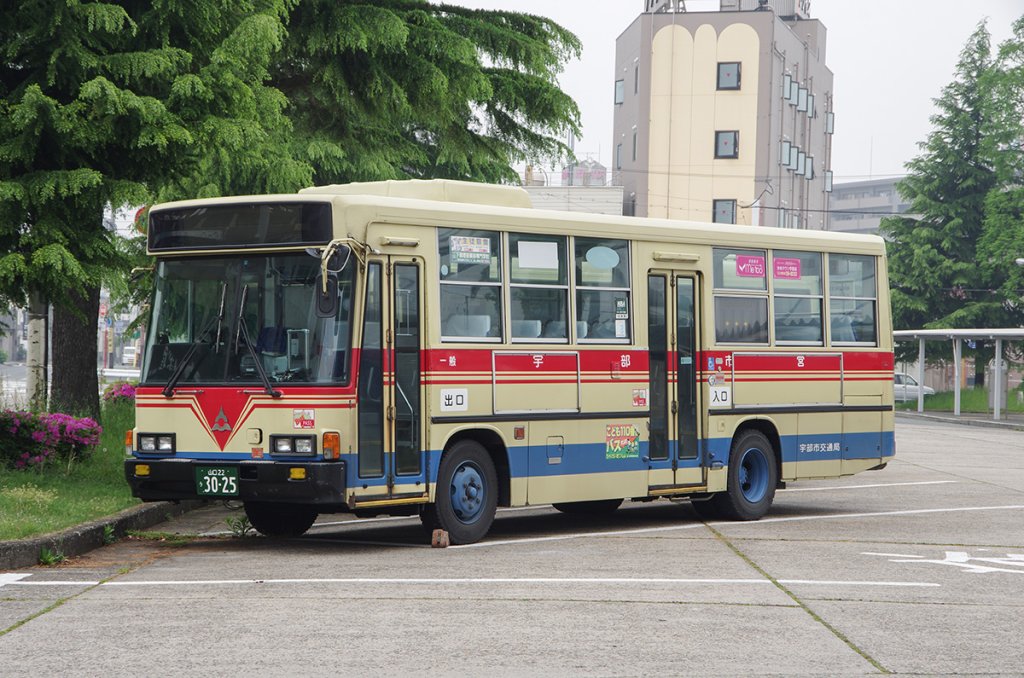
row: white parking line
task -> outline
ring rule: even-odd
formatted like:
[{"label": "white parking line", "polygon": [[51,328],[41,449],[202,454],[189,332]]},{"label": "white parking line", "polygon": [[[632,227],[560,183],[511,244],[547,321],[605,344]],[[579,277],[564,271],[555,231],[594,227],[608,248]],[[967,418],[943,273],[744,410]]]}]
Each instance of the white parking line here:
[{"label": "white parking line", "polygon": [[[65,581],[8,581],[7,585],[48,586],[62,586],[73,584],[80,586],[121,587],[264,585],[318,584],[373,585],[481,585],[504,584],[551,585],[565,584],[628,585],[769,585],[774,582],[766,579],[660,578],[624,578],[612,577],[592,578],[572,577],[560,578],[544,577],[444,578],[382,578],[354,577],[350,578],[318,578],[258,579],[117,581],[100,582],[96,581],[69,582]],[[800,580],[777,580],[781,584],[804,585],[882,587],[940,587],[940,584],[928,582],[882,581]]]},{"label": "white parking line", "polygon": [[[776,523],[893,516],[959,512],[1003,510],[1024,510],[1024,505],[1006,505],[1002,506],[970,507],[908,510],[803,516],[769,518],[748,522],[720,521],[708,523],[717,527],[754,527],[762,525]],[[704,523],[688,523],[680,525],[675,525],[651,528],[639,528],[632,530],[619,530],[600,532],[575,533],[543,537],[485,541],[472,544],[460,545],[449,547],[456,549],[483,548],[503,545],[532,543],[615,536],[625,536],[692,529],[704,527]]]},{"label": "white parking line", "polygon": [[957,483],[959,481],[953,480],[940,480],[936,481],[927,481],[892,483],[884,483],[857,485],[820,487],[798,488],[788,488],[778,492],[802,492],[825,491],[831,491],[885,487],[911,486],[924,485],[931,485]]}]

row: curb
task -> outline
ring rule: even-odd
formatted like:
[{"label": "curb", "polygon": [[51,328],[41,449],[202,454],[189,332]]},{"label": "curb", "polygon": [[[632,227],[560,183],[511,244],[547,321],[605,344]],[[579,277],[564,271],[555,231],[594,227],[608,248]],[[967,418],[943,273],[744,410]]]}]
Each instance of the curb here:
[{"label": "curb", "polygon": [[20,540],[0,541],[0,570],[28,567],[38,564],[42,548],[69,557],[81,555],[104,545],[104,532],[112,528],[114,536],[121,539],[128,531],[145,529],[187,512],[206,503],[197,499],[178,503],[165,502],[149,503],[126,509],[117,514],[52,533]]},{"label": "curb", "polygon": [[914,412],[897,412],[895,416],[910,419],[921,419],[952,424],[1009,430],[1024,431],[1024,423],[1019,423],[1006,421],[984,420],[965,418],[959,418],[952,416],[931,415]]}]

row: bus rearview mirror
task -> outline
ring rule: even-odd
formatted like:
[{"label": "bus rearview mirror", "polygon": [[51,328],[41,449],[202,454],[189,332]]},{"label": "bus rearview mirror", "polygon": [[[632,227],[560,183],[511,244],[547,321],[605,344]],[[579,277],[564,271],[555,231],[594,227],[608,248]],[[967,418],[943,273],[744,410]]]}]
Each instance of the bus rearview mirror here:
[{"label": "bus rearview mirror", "polygon": [[328,273],[326,280],[326,287],[324,284],[323,274],[318,274],[314,288],[314,293],[316,297],[317,316],[321,318],[332,318],[336,316],[338,309],[339,300],[338,285],[338,277],[334,274]]}]

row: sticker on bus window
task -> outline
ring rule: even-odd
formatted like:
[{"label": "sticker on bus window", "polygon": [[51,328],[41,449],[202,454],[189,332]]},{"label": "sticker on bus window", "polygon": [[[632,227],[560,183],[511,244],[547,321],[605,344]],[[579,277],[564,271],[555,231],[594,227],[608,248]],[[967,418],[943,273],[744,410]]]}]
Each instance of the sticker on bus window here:
[{"label": "sticker on bus window", "polygon": [[615,338],[627,338],[627,331],[626,320],[622,319],[615,319]]},{"label": "sticker on bus window", "polygon": [[628,300],[624,298],[615,299],[615,319],[628,319]]},{"label": "sticker on bus window", "polygon": [[293,409],[293,429],[311,429],[315,428],[315,411],[312,409]]},{"label": "sticker on bus window", "polygon": [[775,279],[782,279],[801,280],[801,260],[798,258],[786,258],[778,257],[773,259],[773,275]]},{"label": "sticker on bus window", "polygon": [[741,277],[765,277],[765,258],[761,256],[741,255],[736,255],[736,274]]},{"label": "sticker on bus window", "polygon": [[731,386],[719,383],[711,384],[709,379],[710,402],[708,407],[731,407]]},{"label": "sticker on bus window", "polygon": [[491,259],[490,252],[491,243],[490,238],[465,236],[450,236],[449,245],[451,262],[461,264],[489,264]]},{"label": "sticker on bus window", "polygon": [[607,424],[606,429],[606,459],[623,459],[639,457],[639,431],[634,424]]},{"label": "sticker on bus window", "polygon": [[648,389],[633,389],[632,395],[633,407],[638,408],[646,408],[648,405]]}]

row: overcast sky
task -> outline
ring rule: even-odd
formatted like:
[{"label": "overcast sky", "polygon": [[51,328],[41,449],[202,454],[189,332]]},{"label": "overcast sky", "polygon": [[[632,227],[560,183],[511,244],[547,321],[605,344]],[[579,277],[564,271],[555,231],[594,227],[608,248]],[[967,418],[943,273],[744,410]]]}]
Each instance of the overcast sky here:
[{"label": "overcast sky", "polygon": [[[1014,0],[811,0],[810,17],[822,20],[827,30],[826,64],[834,74],[836,120],[832,164],[836,182],[904,175],[903,164],[918,154],[917,143],[924,140],[931,128],[932,100],[951,79],[961,49],[978,22],[987,19],[994,46],[1009,36],[1011,23],[1024,14],[1024,1]],[[610,166],[611,160],[615,39],[643,10],[644,0],[446,0],[452,4],[478,8],[506,9],[548,16],[577,35],[583,43],[583,57],[568,64],[560,79],[561,87],[575,99],[581,110],[584,137],[576,142],[577,157],[590,157]],[[718,0],[687,0],[689,11],[718,8]]]}]

